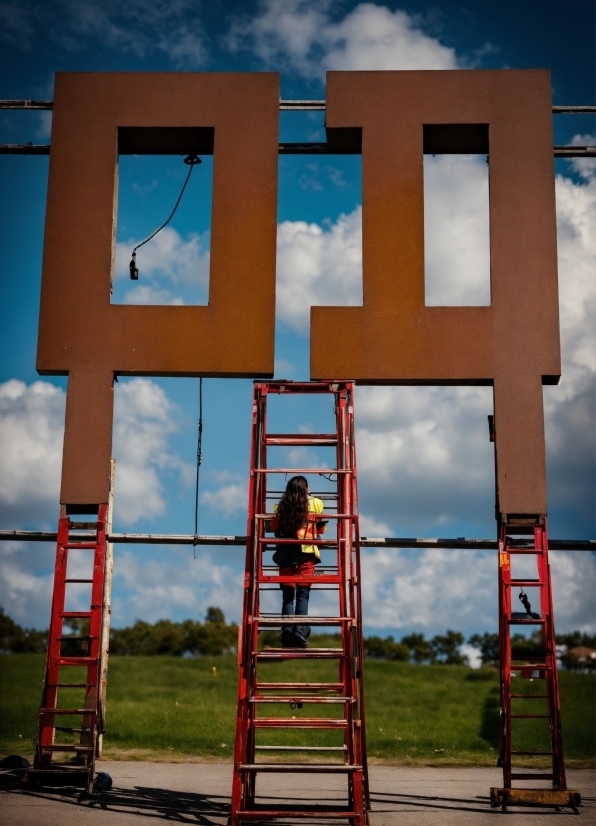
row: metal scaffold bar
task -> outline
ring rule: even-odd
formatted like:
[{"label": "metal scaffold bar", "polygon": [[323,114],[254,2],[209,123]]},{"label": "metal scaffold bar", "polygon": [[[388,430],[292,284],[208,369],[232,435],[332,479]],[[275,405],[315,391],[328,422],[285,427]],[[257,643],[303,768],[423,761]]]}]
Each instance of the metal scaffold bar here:
[{"label": "metal scaffold bar", "polygon": [[[360,547],[412,548],[427,548],[469,550],[496,550],[499,542],[493,539],[453,538],[388,537],[384,538],[360,537]],[[158,534],[109,533],[108,542],[115,544],[186,545],[232,546],[245,547],[247,536],[219,535]],[[58,533],[49,531],[0,530],[0,541],[56,542]],[[549,539],[549,551],[573,551],[596,552],[596,539]],[[85,539],[85,532],[71,534],[80,540]]]},{"label": "metal scaffold bar", "polygon": [[[0,99],[0,109],[33,110],[49,110],[53,109],[53,100]],[[282,100],[279,101],[279,111],[324,111],[326,108],[326,99],[304,100]],[[596,113],[596,106],[586,105],[566,106],[568,105],[557,105],[552,107],[553,114],[591,114]]]}]

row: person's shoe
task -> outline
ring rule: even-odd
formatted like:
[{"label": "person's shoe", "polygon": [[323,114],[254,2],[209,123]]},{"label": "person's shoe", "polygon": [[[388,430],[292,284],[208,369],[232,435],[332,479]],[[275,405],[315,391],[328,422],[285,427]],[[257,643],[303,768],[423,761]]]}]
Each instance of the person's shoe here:
[{"label": "person's shoe", "polygon": [[302,637],[295,635],[292,640],[291,646],[297,648],[305,649],[309,647],[308,640]]}]

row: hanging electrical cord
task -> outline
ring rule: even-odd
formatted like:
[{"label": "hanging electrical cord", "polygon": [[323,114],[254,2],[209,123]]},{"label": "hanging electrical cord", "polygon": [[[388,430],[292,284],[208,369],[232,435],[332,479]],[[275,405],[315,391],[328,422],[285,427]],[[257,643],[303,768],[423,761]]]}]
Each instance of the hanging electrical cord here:
[{"label": "hanging electrical cord", "polygon": [[194,529],[193,556],[196,560],[196,550],[198,531],[199,492],[199,486],[200,468],[202,461],[202,436],[203,426],[202,413],[203,409],[202,392],[202,376],[199,381],[199,412],[198,431],[197,454],[196,484],[195,493],[195,510]]},{"label": "hanging electrical cord", "polygon": [[139,275],[139,271],[136,265],[136,251],[151,240],[163,229],[167,226],[173,217],[180,203],[182,197],[191,175],[194,166],[202,163],[201,159],[195,154],[190,154],[184,159],[184,163],[189,166],[189,170],[179,196],[172,212],[166,221],[147,238],[133,249],[131,260],[129,266],[131,280],[138,280]]}]

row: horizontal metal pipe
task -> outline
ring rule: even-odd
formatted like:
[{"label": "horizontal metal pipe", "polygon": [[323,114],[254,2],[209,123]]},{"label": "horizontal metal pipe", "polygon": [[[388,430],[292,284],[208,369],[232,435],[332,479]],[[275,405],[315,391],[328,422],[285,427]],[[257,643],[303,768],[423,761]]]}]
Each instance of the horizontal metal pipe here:
[{"label": "horizontal metal pipe", "polygon": [[[245,547],[247,536],[233,535],[151,534],[112,533],[107,537],[110,542],[116,544],[185,545],[232,546]],[[396,537],[383,538],[361,537],[360,543],[361,547],[413,548],[428,548],[474,550],[492,550],[497,548],[497,539],[443,538],[428,538]],[[57,533],[48,531],[0,530],[0,541],[57,542]],[[549,550],[558,551],[596,551],[596,539],[583,540],[561,539],[549,539]],[[89,532],[71,531],[70,536],[75,541],[84,541],[89,539]]]},{"label": "horizontal metal pipe", "polygon": [[[35,110],[49,110],[53,109],[53,100],[0,99],[0,109]],[[318,100],[279,100],[279,107],[280,111],[299,111],[304,110],[309,111],[326,109],[326,100],[316,99]],[[591,114],[596,112],[596,106],[588,106],[579,105],[577,106],[553,106],[552,109],[553,114]]]},{"label": "horizontal metal pipe", "polygon": [[[279,155],[296,155],[361,154],[352,152],[345,152],[339,153],[336,149],[330,148],[327,143],[279,143]],[[0,144],[0,154],[23,155],[50,155],[50,144],[28,144]],[[566,158],[579,157],[596,157],[596,146],[585,146],[555,145],[553,149],[554,156]]]}]

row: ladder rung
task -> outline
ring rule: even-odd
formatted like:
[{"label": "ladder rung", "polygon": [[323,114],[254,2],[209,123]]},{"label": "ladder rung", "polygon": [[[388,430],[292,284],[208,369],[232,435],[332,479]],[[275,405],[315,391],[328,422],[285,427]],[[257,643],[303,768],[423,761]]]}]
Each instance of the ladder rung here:
[{"label": "ladder rung", "polygon": [[69,529],[80,530],[97,530],[99,523],[95,522],[87,522],[69,521]]},{"label": "ladder rung", "polygon": [[292,659],[296,658],[307,659],[329,659],[338,658],[345,656],[342,649],[281,649],[264,650],[256,654],[257,658],[262,659]]},{"label": "ladder rung", "polygon": [[42,715],[59,715],[76,714],[78,715],[83,714],[87,714],[96,715],[97,711],[94,709],[87,709],[51,708],[41,708],[39,713]]},{"label": "ladder rung", "polygon": [[542,774],[522,773],[518,773],[516,772],[511,774],[511,780],[550,780],[554,779],[554,774]]},{"label": "ladder rung", "polygon": [[74,641],[79,640],[79,641],[84,640],[98,639],[98,635],[87,635],[79,636],[70,635],[66,636],[62,636],[53,638],[57,641],[65,641],[70,640]]},{"label": "ladder rung", "polygon": [[84,746],[72,744],[54,744],[50,745],[41,745],[41,752],[94,752],[94,746]]},{"label": "ladder rung", "polygon": [[349,773],[362,771],[362,765],[329,764],[317,763],[284,763],[262,764],[257,763],[253,764],[241,764],[239,768],[243,771],[256,772],[260,771],[265,772],[283,772],[288,771],[292,772],[313,773]]},{"label": "ladder rung", "polygon": [[94,581],[91,579],[67,579],[66,578],[65,583],[91,583]]},{"label": "ladder rung", "polygon": [[522,755],[553,755],[557,753],[554,751],[542,751],[520,750],[511,750],[511,754]]},{"label": "ladder rung", "polygon": [[286,616],[275,615],[273,616],[261,616],[253,617],[252,620],[260,625],[293,625],[297,624],[320,625],[339,625],[353,621],[353,617],[320,617],[304,615],[298,615]]},{"label": "ladder rung", "polygon": [[54,730],[59,731],[77,733],[89,734],[93,731],[91,727],[73,727],[53,726]]},{"label": "ladder rung", "polygon": [[341,820],[351,819],[360,816],[355,810],[347,810],[339,808],[335,809],[320,809],[315,806],[311,807],[305,807],[299,811],[284,809],[276,809],[262,808],[238,811],[239,817],[243,819],[256,819],[261,820],[265,818],[286,819],[308,818],[343,819]]},{"label": "ladder rung", "polygon": [[334,474],[350,474],[354,471],[350,468],[322,468],[255,468],[251,471],[257,474],[287,474],[302,475],[309,474],[320,475],[325,474],[326,476]]},{"label": "ladder rung", "polygon": [[507,618],[507,622],[512,625],[540,625],[545,623],[544,619],[511,619]]},{"label": "ladder rung", "polygon": [[510,662],[510,666],[511,670],[517,672],[523,670],[528,670],[530,669],[535,670],[548,671],[552,670],[550,666],[547,665],[543,662],[538,664],[526,663]]},{"label": "ladder rung", "polygon": [[77,666],[98,664],[98,658],[92,657],[84,657],[62,657],[52,658],[55,664],[61,666]]},{"label": "ladder rung", "polygon": [[347,746],[284,746],[255,745],[255,750],[268,751],[314,751],[337,752],[343,752],[347,751]]},{"label": "ladder rung", "polygon": [[59,616],[62,618],[90,618],[93,614],[89,611],[84,612],[59,612]]},{"label": "ladder rung", "polygon": [[533,579],[525,578],[523,579],[519,579],[511,580],[510,585],[512,586],[529,585],[527,586],[541,584],[545,584],[538,579]]},{"label": "ladder rung", "polygon": [[310,446],[333,445],[337,445],[337,436],[334,434],[313,434],[307,433],[305,434],[271,434],[265,437],[265,444],[272,446],[293,446],[306,445]]},{"label": "ladder rung", "polygon": [[90,683],[67,683],[61,682],[59,683],[48,683],[48,687],[56,688],[60,687],[67,688],[65,687],[72,688],[85,688],[90,687],[94,684]]},{"label": "ladder rung", "polygon": [[297,695],[259,696],[258,695],[249,699],[250,703],[290,703],[294,702],[298,703],[323,704],[338,704],[355,703],[354,697],[324,697],[312,695]]},{"label": "ladder rung", "polygon": [[257,718],[252,721],[255,728],[298,728],[315,729],[319,728],[326,729],[347,728],[348,724],[345,719],[335,718],[299,718],[295,719],[279,718]]},{"label": "ladder rung", "polygon": [[265,682],[258,682],[255,687],[260,690],[295,690],[299,689],[308,690],[319,690],[340,691],[344,689],[344,683],[295,683]]},{"label": "ladder rung", "polygon": [[68,549],[95,549],[99,543],[96,542],[78,542],[74,543],[69,541],[62,546]]}]

